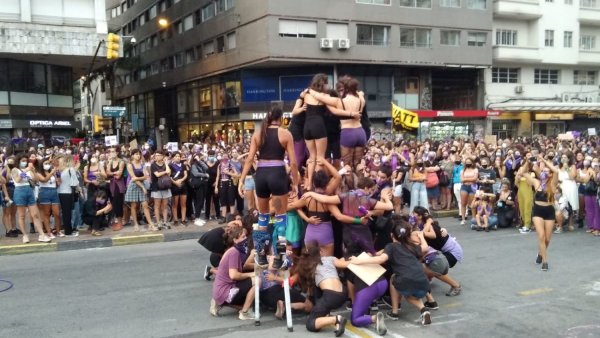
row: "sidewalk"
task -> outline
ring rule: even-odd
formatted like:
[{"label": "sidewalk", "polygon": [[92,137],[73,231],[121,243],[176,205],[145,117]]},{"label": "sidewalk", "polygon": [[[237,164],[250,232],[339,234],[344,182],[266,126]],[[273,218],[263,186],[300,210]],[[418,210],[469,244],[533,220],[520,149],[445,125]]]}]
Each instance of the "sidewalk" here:
[{"label": "sidewalk", "polygon": [[113,231],[109,228],[103,231],[103,236],[92,236],[90,232],[86,230],[79,230],[79,237],[68,238],[66,237],[54,239],[51,243],[43,243],[37,242],[38,234],[29,234],[30,244],[22,244],[22,236],[15,238],[8,238],[3,235],[0,239],[0,256],[33,253],[74,250],[149,243],[178,241],[180,240],[197,239],[205,232],[211,229],[221,226],[217,221],[209,221],[204,226],[199,227],[190,222],[188,226],[178,226],[171,229],[152,232],[145,231],[145,226],[141,226],[142,231],[138,232],[133,232],[133,226],[128,226],[119,231]]}]

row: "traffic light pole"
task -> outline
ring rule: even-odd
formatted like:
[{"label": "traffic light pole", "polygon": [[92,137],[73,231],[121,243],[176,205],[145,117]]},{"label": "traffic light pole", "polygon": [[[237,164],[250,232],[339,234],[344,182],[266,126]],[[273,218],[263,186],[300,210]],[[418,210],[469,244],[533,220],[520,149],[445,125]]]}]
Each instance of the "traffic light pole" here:
[{"label": "traffic light pole", "polygon": [[[91,83],[92,71],[98,54],[101,46],[105,41],[101,39],[98,44],[94,54],[92,60],[88,69],[85,85],[87,91],[86,100],[87,108],[91,126],[90,131],[95,131],[94,121],[92,117],[93,113],[91,105]],[[87,141],[90,143],[90,140]],[[87,132],[86,135],[87,137]]]}]

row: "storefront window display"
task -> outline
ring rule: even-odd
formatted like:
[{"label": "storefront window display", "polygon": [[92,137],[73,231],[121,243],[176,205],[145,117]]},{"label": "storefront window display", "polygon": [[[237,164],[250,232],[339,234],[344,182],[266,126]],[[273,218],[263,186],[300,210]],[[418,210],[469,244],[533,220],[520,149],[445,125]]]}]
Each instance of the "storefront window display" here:
[{"label": "storefront window display", "polygon": [[452,137],[457,138],[468,138],[473,137],[476,139],[483,139],[485,128],[485,120],[470,120],[468,121],[424,121],[420,123],[419,134],[419,138],[422,140],[426,139],[441,140],[448,139]]}]

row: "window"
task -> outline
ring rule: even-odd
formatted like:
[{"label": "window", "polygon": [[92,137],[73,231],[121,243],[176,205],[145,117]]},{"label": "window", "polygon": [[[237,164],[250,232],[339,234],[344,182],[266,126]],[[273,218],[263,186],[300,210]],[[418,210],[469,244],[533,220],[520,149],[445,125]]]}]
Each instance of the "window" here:
[{"label": "window", "polygon": [[574,84],[577,85],[594,85],[596,84],[597,72],[595,71],[585,71],[575,70],[574,73]]},{"label": "window", "polygon": [[534,83],[537,84],[558,84],[558,82],[559,70],[547,69],[535,69],[534,74]]},{"label": "window", "polygon": [[573,5],[573,0],[566,0],[563,2],[567,5]]},{"label": "window", "polygon": [[189,64],[194,62],[195,60],[196,62],[196,55],[195,50],[194,48],[190,48],[185,51],[185,64]]},{"label": "window", "polygon": [[580,7],[583,8],[598,8],[597,0],[581,0],[580,3]]},{"label": "window", "polygon": [[233,0],[218,0],[217,3],[217,14],[223,12],[232,8],[233,6]]},{"label": "window", "polygon": [[517,32],[516,30],[512,30],[498,29],[496,32],[496,45],[513,45],[513,46],[517,45]]},{"label": "window", "polygon": [[597,47],[595,45],[596,37],[592,35],[581,35],[580,40],[580,49],[585,50],[593,50]]},{"label": "window", "polygon": [[486,0],[467,0],[467,8],[472,9],[484,10],[488,7],[487,6]]},{"label": "window", "polygon": [[142,53],[144,53],[147,49],[148,51],[148,39],[147,39],[140,41],[138,45],[139,45],[139,52]]},{"label": "window", "polygon": [[428,8],[431,8],[431,0],[400,0],[400,6],[405,7]]},{"label": "window", "polygon": [[183,66],[184,62],[184,53],[178,53],[173,56],[173,62],[174,68],[177,68]]},{"label": "window", "polygon": [[554,30],[545,30],[545,46],[548,47],[553,47],[554,45]]},{"label": "window", "polygon": [[572,31],[565,31],[564,34],[564,43],[563,43],[565,48],[570,48],[572,47],[573,33]]},{"label": "window", "polygon": [[159,73],[160,71],[160,63],[156,62],[150,65],[150,71],[151,75],[155,75]]},{"label": "window", "polygon": [[446,31],[442,30],[440,33],[440,44],[442,45],[459,46],[460,44],[460,31]]},{"label": "window", "polygon": [[217,53],[223,53],[225,50],[225,40],[224,36],[221,36],[216,39],[217,51]]},{"label": "window", "polygon": [[545,0],[545,2],[549,3],[553,3],[555,1],[553,0]]},{"label": "window", "polygon": [[206,21],[210,19],[215,16],[215,4],[216,3],[212,2],[210,3],[201,9],[202,15],[201,13],[202,21],[202,22]]},{"label": "window", "polygon": [[44,64],[30,63],[10,60],[9,65],[9,76],[10,86],[12,90],[20,92],[41,93],[46,93],[47,89],[46,84],[46,77],[45,66]]},{"label": "window", "polygon": [[391,4],[391,0],[356,0],[357,3],[365,4],[384,5],[389,5]]},{"label": "window", "polygon": [[153,5],[148,11],[149,17],[150,20],[156,17],[157,15],[157,5]]},{"label": "window", "polygon": [[460,0],[440,0],[440,7],[449,7],[460,8],[461,6]]},{"label": "window", "polygon": [[307,38],[316,38],[317,28],[317,21],[308,21],[288,20],[280,19],[279,22],[279,36],[282,37]]},{"label": "window", "polygon": [[210,40],[212,41],[205,42],[203,45],[203,52],[204,57],[207,57],[215,53],[214,41]]},{"label": "window", "polygon": [[237,45],[236,37],[236,33],[234,32],[227,34],[227,48],[228,50],[235,49]]},{"label": "window", "polygon": [[193,17],[192,15],[188,15],[188,16],[184,18],[183,23],[183,31],[187,31],[193,28]]},{"label": "window", "polygon": [[492,67],[492,83],[518,83],[519,73],[519,68],[504,68]]},{"label": "window", "polygon": [[72,86],[73,82],[72,77],[72,72],[71,68],[52,65],[47,65],[47,70],[48,92],[50,94],[70,96],[72,95]]},{"label": "window", "polygon": [[389,43],[389,34],[390,26],[383,26],[363,25],[357,24],[357,45],[374,45],[387,46]]},{"label": "window", "polygon": [[169,71],[172,67],[172,58],[165,58],[160,61],[160,64],[161,72],[164,72]]},{"label": "window", "polygon": [[348,37],[348,26],[347,24],[339,23],[327,23],[326,30],[326,35],[328,38],[337,39],[347,39]]},{"label": "window", "polygon": [[176,21],[178,22],[173,23],[173,26],[175,33],[179,34],[183,33],[183,23],[180,21]]},{"label": "window", "polygon": [[486,45],[487,39],[487,33],[483,32],[468,32],[467,43],[468,41],[468,46],[476,46],[481,47]]},{"label": "window", "polygon": [[418,29],[404,28],[400,28],[400,47],[431,47],[431,29]]},{"label": "window", "polygon": [[144,13],[139,16],[139,26],[141,26],[145,24],[146,22],[146,14]]}]

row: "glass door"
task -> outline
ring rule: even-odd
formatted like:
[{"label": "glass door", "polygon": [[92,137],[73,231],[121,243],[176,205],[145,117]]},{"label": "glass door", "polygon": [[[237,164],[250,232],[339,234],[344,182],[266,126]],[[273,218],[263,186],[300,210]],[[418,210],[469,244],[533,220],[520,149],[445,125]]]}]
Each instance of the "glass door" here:
[{"label": "glass door", "polygon": [[559,134],[565,133],[565,129],[566,125],[564,121],[551,121],[549,122],[532,122],[532,129],[533,135],[556,136]]}]

